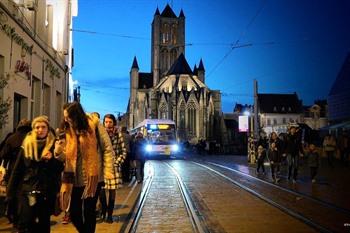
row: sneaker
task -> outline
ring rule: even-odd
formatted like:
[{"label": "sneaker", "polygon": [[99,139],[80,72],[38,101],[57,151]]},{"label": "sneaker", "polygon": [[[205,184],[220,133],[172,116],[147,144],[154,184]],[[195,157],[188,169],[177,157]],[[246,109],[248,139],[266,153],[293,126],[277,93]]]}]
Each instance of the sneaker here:
[{"label": "sneaker", "polygon": [[66,225],[67,224],[70,222],[70,218],[69,215],[65,215],[62,220],[62,224]]},{"label": "sneaker", "polygon": [[315,183],[317,181],[314,179],[312,179],[312,183]]}]

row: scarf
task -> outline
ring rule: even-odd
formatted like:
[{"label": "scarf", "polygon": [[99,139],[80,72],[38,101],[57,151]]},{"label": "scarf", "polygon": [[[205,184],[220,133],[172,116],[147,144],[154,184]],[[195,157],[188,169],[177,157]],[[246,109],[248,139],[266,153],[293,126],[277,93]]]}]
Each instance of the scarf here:
[{"label": "scarf", "polygon": [[117,127],[113,127],[111,128],[105,128],[110,138],[117,134],[118,132],[118,128]]},{"label": "scarf", "polygon": [[96,192],[98,181],[98,177],[99,163],[97,146],[96,129],[98,125],[98,119],[93,116],[88,116],[89,129],[85,133],[77,134],[73,128],[69,127],[66,131],[66,155],[65,166],[62,181],[61,189],[60,193],[61,205],[62,210],[68,210],[70,204],[70,200],[73,187],[73,183],[76,170],[76,166],[78,150],[78,139],[79,141],[79,147],[82,158],[82,163],[84,178],[85,188],[81,199],[85,199],[89,197],[94,197]]},{"label": "scarf", "polygon": [[[49,152],[55,141],[55,136],[50,132],[49,132],[47,137],[43,139],[37,139],[37,135],[34,131],[30,131],[26,136],[22,144],[22,147],[24,151],[24,157],[30,160],[40,161],[43,154],[44,155],[45,155]],[[43,149],[41,154],[39,156],[38,152],[41,147],[44,146],[44,149]]]}]

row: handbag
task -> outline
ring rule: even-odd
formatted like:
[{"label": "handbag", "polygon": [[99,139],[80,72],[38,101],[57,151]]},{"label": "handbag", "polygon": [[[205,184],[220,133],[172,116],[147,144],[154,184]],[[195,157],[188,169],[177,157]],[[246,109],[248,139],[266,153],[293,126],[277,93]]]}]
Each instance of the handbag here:
[{"label": "handbag", "polygon": [[0,166],[0,197],[6,197],[7,184],[5,180],[5,176],[8,169],[9,163],[9,161],[5,167],[5,160],[3,159]]}]

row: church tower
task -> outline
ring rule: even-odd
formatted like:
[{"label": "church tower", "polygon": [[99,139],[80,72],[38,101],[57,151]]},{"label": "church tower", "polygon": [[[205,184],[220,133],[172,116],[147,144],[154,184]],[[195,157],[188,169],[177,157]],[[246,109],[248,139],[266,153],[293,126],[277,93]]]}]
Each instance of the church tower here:
[{"label": "church tower", "polygon": [[181,10],[178,18],[168,4],[167,5],[161,14],[157,7],[152,24],[152,32],[151,39],[152,37],[151,52],[151,68],[153,75],[153,86],[156,86],[170,68],[181,53],[185,54],[185,17],[183,11]]}]

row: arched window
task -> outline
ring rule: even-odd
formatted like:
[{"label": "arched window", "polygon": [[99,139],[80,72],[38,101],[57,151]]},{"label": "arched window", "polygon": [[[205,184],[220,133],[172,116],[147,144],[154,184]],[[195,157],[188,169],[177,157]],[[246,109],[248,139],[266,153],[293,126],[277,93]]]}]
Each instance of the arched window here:
[{"label": "arched window", "polygon": [[174,63],[177,58],[177,53],[176,49],[172,49],[170,52],[170,66],[168,67],[171,67]]},{"label": "arched window", "polygon": [[186,124],[185,117],[185,105],[183,101],[180,105],[179,112],[179,129],[185,129],[186,125],[185,122]]},{"label": "arched window", "polygon": [[162,104],[159,109],[159,116],[160,114],[159,118],[162,119],[168,119],[168,110],[166,104]]},{"label": "arched window", "polygon": [[165,23],[166,24],[163,24],[161,31],[161,42],[164,44],[169,42],[170,40],[170,27],[169,25]]},{"label": "arched window", "polygon": [[188,111],[187,109],[188,115],[188,129],[189,135],[194,136],[196,136],[196,106],[194,102],[192,100],[188,105]]},{"label": "arched window", "polygon": [[160,57],[160,68],[161,74],[162,74],[167,71],[167,61],[168,53],[166,49],[162,49],[164,50],[161,50]]},{"label": "arched window", "polygon": [[172,44],[176,44],[177,42],[177,25],[175,24],[173,24],[171,30],[171,40]]}]

